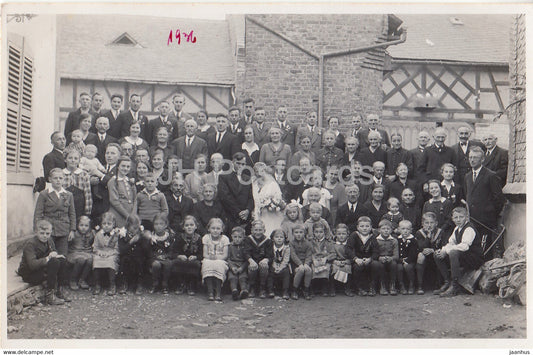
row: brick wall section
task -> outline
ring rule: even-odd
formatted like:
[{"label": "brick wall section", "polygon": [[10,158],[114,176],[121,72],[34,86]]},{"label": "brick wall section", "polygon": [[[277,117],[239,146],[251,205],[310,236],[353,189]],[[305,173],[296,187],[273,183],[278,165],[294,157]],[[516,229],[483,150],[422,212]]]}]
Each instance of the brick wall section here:
[{"label": "brick wall section", "polygon": [[[299,124],[304,120],[306,110],[317,109],[319,92],[319,64],[317,60],[285,41],[250,21],[246,20],[246,44],[245,65],[246,69],[243,79],[236,82],[236,95],[239,100],[245,97],[253,97],[258,105],[265,106],[269,120],[275,119],[275,111],[280,104],[287,104],[290,122]],[[251,17],[269,28],[282,34],[294,41],[304,48],[318,55],[326,53],[362,47],[376,43],[380,35],[387,32],[387,15],[253,15]],[[343,116],[350,115],[354,112],[360,112],[366,115],[370,113],[381,113],[382,99],[382,71],[362,68],[361,65],[366,53],[358,53],[350,55],[326,59],[324,74],[324,116],[334,115]],[[344,123],[343,128],[349,127]]]},{"label": "brick wall section", "polygon": [[[508,176],[508,183],[524,183],[522,193],[525,193],[526,171],[526,124],[525,111],[526,101],[510,106],[508,114],[511,126],[510,133],[509,165]],[[511,104],[524,98],[526,94],[525,90],[526,84],[526,34],[525,15],[517,15],[514,20],[514,24],[511,33],[511,51],[509,67],[509,75],[511,87],[522,87],[524,90],[510,90],[510,102]]]}]

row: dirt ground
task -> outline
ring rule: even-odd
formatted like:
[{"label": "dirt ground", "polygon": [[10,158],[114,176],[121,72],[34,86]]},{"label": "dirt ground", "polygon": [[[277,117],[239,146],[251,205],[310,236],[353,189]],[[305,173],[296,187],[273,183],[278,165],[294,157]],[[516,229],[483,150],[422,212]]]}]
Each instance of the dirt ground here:
[{"label": "dirt ground", "polygon": [[233,302],[230,295],[225,295],[222,303],[209,302],[202,293],[192,297],[186,295],[162,294],[94,296],[88,291],[67,291],[74,301],[61,306],[34,306],[7,320],[10,327],[9,339],[173,339],[200,338],[526,338],[526,307],[513,304],[490,295],[469,295],[463,294],[453,298],[440,298],[431,294],[406,296],[347,297],[339,294],[336,298],[316,296],[311,300],[286,301],[278,297],[266,300],[254,299]]}]

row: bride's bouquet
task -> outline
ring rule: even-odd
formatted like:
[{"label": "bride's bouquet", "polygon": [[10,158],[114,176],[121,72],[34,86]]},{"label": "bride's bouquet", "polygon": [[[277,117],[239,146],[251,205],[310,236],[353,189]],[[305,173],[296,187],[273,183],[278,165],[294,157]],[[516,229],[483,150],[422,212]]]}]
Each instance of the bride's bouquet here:
[{"label": "bride's bouquet", "polygon": [[285,203],[281,197],[273,195],[269,195],[271,196],[263,196],[260,202],[261,209],[262,208],[266,208],[268,211],[273,212],[277,212],[282,211],[285,207]]}]

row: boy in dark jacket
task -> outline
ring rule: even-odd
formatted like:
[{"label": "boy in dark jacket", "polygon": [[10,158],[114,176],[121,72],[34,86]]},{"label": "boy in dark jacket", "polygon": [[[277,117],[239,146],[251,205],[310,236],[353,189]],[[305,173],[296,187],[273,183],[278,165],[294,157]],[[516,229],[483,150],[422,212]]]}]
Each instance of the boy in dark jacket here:
[{"label": "boy in dark jacket", "polygon": [[388,273],[388,279],[390,286],[390,295],[397,295],[395,284],[397,275],[397,264],[399,256],[398,249],[398,243],[396,239],[391,236],[392,230],[392,223],[387,220],[381,220],[379,223],[379,228],[380,234],[376,237],[377,245],[377,253],[374,253],[373,257],[377,262],[372,264],[376,275],[378,275],[381,283],[380,295],[388,295],[389,293],[386,286],[386,273]]},{"label": "boy in dark jacket", "polygon": [[375,285],[376,277],[372,266],[376,261],[373,260],[373,256],[378,250],[377,242],[375,237],[372,233],[372,223],[370,217],[362,216],[357,220],[357,231],[353,232],[348,239],[346,245],[346,256],[353,261],[353,274],[354,284],[359,296],[375,296]]},{"label": "boy in dark jacket", "polygon": [[[232,241],[228,248],[228,264],[229,268],[228,273],[228,281],[229,279],[233,300],[244,299],[248,297],[249,293],[247,267],[248,269],[248,262],[245,255],[245,247],[243,241],[245,237],[245,232],[244,228],[238,226],[233,228],[231,233]],[[239,294],[238,286],[240,286],[241,290]]]},{"label": "boy in dark jacket", "polygon": [[[412,229],[412,225],[410,221],[404,220],[399,223],[399,229],[400,235],[398,239],[399,253],[399,257],[397,267],[397,275],[400,286],[400,291],[403,295],[407,294],[414,295],[415,267],[419,251],[417,241],[411,233]],[[408,291],[406,289],[403,276],[404,276],[404,270],[407,275],[408,281],[409,282]]]},{"label": "boy in dark jacket", "polygon": [[251,235],[246,238],[244,242],[245,247],[244,250],[245,257],[249,264],[248,267],[248,277],[250,285],[249,297],[255,297],[257,286],[257,280],[259,277],[259,297],[263,299],[267,297],[266,290],[266,284],[268,276],[270,264],[272,260],[272,240],[265,236],[265,228],[264,223],[260,220],[255,220],[252,224]]}]

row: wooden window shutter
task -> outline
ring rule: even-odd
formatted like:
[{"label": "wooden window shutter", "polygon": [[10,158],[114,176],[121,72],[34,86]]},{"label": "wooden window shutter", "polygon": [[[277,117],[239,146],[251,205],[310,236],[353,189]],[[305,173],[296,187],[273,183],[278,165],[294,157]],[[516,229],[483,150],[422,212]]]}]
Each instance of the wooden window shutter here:
[{"label": "wooden window shutter", "polygon": [[33,75],[34,67],[33,59],[31,53],[25,44],[23,38],[15,37],[10,36],[8,43],[8,92],[7,96],[6,161],[8,171],[19,172],[29,171],[31,167],[31,141],[32,107]]}]

